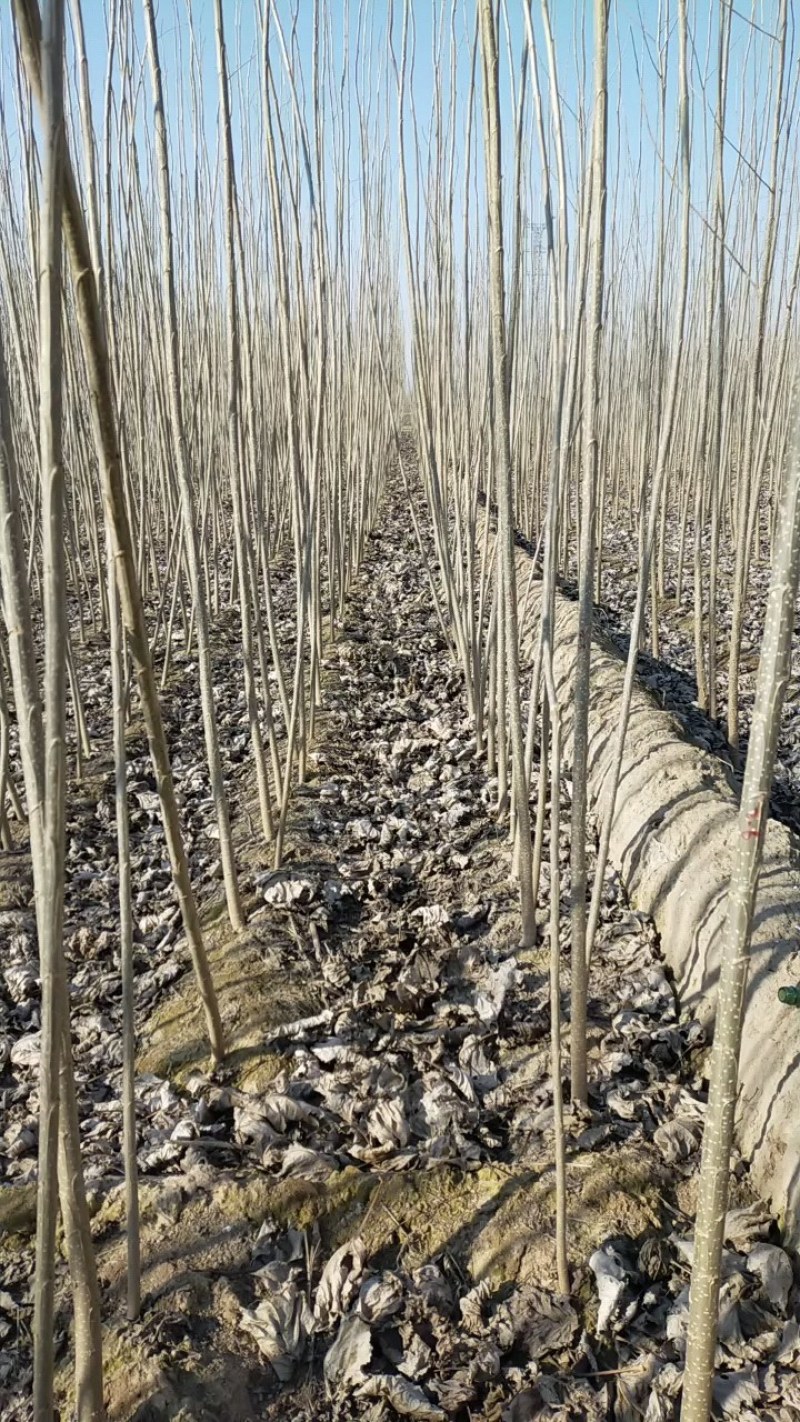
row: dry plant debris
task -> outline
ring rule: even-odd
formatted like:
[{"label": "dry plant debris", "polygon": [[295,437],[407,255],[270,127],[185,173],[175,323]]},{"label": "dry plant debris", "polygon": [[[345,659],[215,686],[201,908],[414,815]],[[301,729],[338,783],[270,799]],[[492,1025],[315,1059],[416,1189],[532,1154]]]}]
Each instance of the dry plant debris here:
[{"label": "dry plant debris", "polygon": [[[546,972],[548,880],[539,910],[541,947],[524,951],[517,945],[509,850],[451,661],[430,604],[403,494],[394,487],[381,533],[373,536],[342,639],[329,649],[325,669],[325,715],[308,784],[298,800],[290,859],[280,872],[254,866],[249,882],[260,949],[282,974],[315,983],[315,1010],[265,1029],[262,1048],[279,1058],[266,1086],[248,1087],[230,1067],[139,1077],[140,1166],[146,1211],[145,1259],[175,1235],[175,1257],[148,1292],[140,1323],[113,1323],[114,1347],[151,1362],[156,1382],[137,1401],[137,1418],[222,1416],[197,1395],[219,1356],[236,1355],[246,1388],[229,1415],[277,1418],[490,1418],[511,1422],[542,1418],[671,1419],[678,1408],[692,1246],[690,1227],[704,1109],[702,1032],[677,1009],[651,924],[629,907],[610,870],[592,979],[590,1109],[568,1115],[573,1297],[554,1290],[551,1099]],[[104,1275],[113,1277],[121,1196],[112,849],[104,794],[72,828],[70,902],[82,905],[82,925],[71,937],[82,1130]],[[727,1222],[716,1397],[725,1417],[785,1421],[800,1415],[800,1326],[793,1265],[767,1213],[748,1197],[745,1167],[738,1165],[739,1199]],[[34,1178],[38,1049],[34,927],[29,884],[20,879],[19,903],[2,911],[10,936],[3,997],[3,1194],[18,1203]],[[141,877],[137,993],[142,1030],[180,972],[182,947],[142,764],[133,757],[135,863]],[[7,1419],[27,1416],[31,1243],[7,1233],[0,1259],[0,1368]],[[192,676],[182,678],[174,724],[184,758],[199,757],[191,811],[197,865],[213,879],[213,810],[204,796]],[[225,1197],[241,1202],[250,1181],[258,1184],[250,1217],[230,1216],[234,1266],[182,1257],[183,1223],[221,1220]],[[559,887],[566,929],[568,838],[564,834]],[[242,718],[233,674],[220,715]]]}]

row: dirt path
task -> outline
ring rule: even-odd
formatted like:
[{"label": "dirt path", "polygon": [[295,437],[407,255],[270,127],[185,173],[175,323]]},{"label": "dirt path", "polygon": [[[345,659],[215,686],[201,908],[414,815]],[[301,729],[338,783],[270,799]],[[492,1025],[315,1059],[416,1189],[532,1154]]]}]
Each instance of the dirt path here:
[{"label": "dirt path", "polygon": [[[403,495],[392,489],[352,597],[343,636],[325,659],[325,708],[308,785],[297,794],[287,868],[275,876],[238,817],[252,885],[249,931],[234,942],[218,920],[207,929],[233,1053],[213,1078],[208,1072],[191,981],[184,979],[143,1014],[141,1037],[142,1179],[145,1267],[143,1316],[134,1326],[121,1318],[124,1257],[119,1186],[102,1191],[95,1223],[106,1300],[109,1391],[112,1417],[146,1419],[432,1419],[669,1418],[674,1415],[686,1314],[687,1251],[703,1112],[703,1041],[696,1024],[679,1016],[649,923],[630,910],[610,876],[592,983],[591,1113],[569,1121],[570,1302],[555,1294],[546,924],[551,886],[543,882],[540,949],[520,951],[507,841],[465,711],[461,685],[440,634]],[[731,1219],[724,1351],[730,1416],[800,1417],[798,1328],[785,1293],[787,1256],[769,1249],[773,1226],[758,1206]],[[5,1240],[0,1279],[15,1307],[28,1244]],[[19,1374],[7,1371],[5,1419],[25,1417]],[[562,843],[562,942],[568,950],[568,838]],[[20,1323],[2,1358],[27,1359]],[[748,1205],[745,1171],[737,1164],[733,1204]],[[564,1007],[568,1001],[568,952],[564,954]]]}]

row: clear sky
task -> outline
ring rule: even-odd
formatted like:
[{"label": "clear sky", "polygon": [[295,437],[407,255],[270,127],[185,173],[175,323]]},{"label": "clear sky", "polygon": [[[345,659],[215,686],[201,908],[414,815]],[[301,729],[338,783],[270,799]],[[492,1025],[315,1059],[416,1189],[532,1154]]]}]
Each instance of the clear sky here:
[{"label": "clear sky", "polygon": [[[668,35],[668,110],[673,122],[677,71],[676,0],[612,0],[609,87],[611,113],[619,112],[624,145],[633,148],[642,133],[647,148],[655,138],[658,98],[656,66],[659,34]],[[450,14],[458,41],[457,82],[462,95],[466,90],[475,20],[475,0],[411,0],[416,47],[413,81],[416,108],[423,134],[431,111],[434,88],[433,52],[437,33],[443,30],[445,83],[448,88]],[[178,71],[187,69],[190,9],[202,57],[209,138],[217,124],[212,0],[158,0],[162,56],[169,101]],[[743,0],[732,9],[730,122],[736,126],[741,115],[741,82],[757,100],[760,74],[762,91],[767,68],[770,30],[776,27],[780,0]],[[573,137],[582,73],[592,70],[592,0],[550,0],[562,94],[567,111],[567,131]],[[709,120],[715,95],[718,0],[688,0],[693,43],[692,69],[696,153],[703,142],[701,119]],[[231,60],[242,95],[257,103],[260,78],[260,27],[258,15],[263,0],[223,0]],[[507,56],[513,55],[516,84],[525,40],[522,0],[505,0],[501,10],[502,117],[507,134],[511,130],[513,111]],[[287,36],[294,34],[294,61],[308,82],[311,63],[315,0],[276,0]],[[107,21],[105,0],[82,0],[93,86],[99,100],[107,58]],[[331,0],[327,7],[335,65],[339,66],[346,44],[354,57],[358,38],[358,6],[350,0]],[[384,48],[387,31],[392,24],[398,48],[404,0],[363,0],[363,25],[371,34],[376,55]],[[132,0],[137,32],[142,33],[140,0]],[[532,6],[537,35],[541,36],[538,0]],[[708,102],[703,104],[702,87],[706,86]],[[547,78],[542,54],[542,79]]]},{"label": "clear sky", "polygon": [[[635,203],[654,211],[662,163],[670,183],[676,153],[677,0],[611,0],[609,99],[611,123],[609,183],[617,188],[617,212],[623,222]],[[424,166],[437,88],[446,113],[454,71],[456,90],[456,165],[462,159],[471,50],[475,24],[475,0],[410,0],[415,45],[411,87]],[[213,0],[158,0],[157,11],[168,123],[175,141],[182,109],[185,164],[191,166],[190,79],[190,16],[199,57],[205,143],[212,169],[216,166],[218,119]],[[741,0],[732,10],[727,152],[730,169],[746,176],[736,149],[751,142],[751,115],[764,111],[770,87],[780,0]],[[345,54],[351,59],[346,94],[353,131],[357,133],[356,58],[360,57],[360,90],[375,97],[387,73],[387,39],[390,29],[399,55],[404,0],[362,0],[361,13],[355,0],[327,0],[331,72],[340,75]],[[550,0],[574,196],[578,173],[580,95],[590,94],[593,37],[592,0]],[[692,42],[691,66],[694,188],[698,212],[706,209],[717,70],[718,0],[688,0]],[[234,95],[235,140],[240,159],[249,124],[251,147],[258,143],[262,67],[260,13],[264,0],[223,0]],[[109,8],[131,9],[139,52],[134,64],[139,126],[150,122],[152,100],[144,52],[141,0],[82,0],[96,127],[100,126],[107,59]],[[511,184],[514,101],[525,43],[524,0],[502,0],[500,9],[501,107],[509,191]],[[289,44],[293,73],[310,103],[315,0],[273,0]],[[0,78],[9,130],[13,130],[14,79],[8,0],[0,0]],[[530,130],[532,106],[528,90],[526,159],[531,173],[531,227],[537,228],[538,155]],[[667,74],[666,141],[662,152],[658,141],[659,35]],[[287,115],[291,104],[278,44],[272,41],[273,62]],[[756,154],[749,181],[762,182],[768,154]],[[396,119],[392,110],[389,120],[391,162],[397,164]],[[547,72],[543,46],[539,62],[546,107]],[[532,5],[537,38],[542,40],[539,0]],[[439,44],[442,62],[437,75],[432,58]],[[452,72],[450,46],[451,22],[456,45]],[[796,52],[788,72],[798,78]],[[358,190],[354,166],[350,187]],[[480,136],[480,106],[475,117]],[[395,89],[389,77],[390,101]]]}]

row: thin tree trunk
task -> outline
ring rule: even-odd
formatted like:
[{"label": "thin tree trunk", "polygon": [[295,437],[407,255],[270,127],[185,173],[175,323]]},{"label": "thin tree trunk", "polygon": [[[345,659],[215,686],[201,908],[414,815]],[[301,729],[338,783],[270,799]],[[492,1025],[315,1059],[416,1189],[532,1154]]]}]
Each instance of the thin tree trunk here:
[{"label": "thin tree trunk", "polygon": [[197,637],[197,648],[203,725],[212,796],[216,812],[222,870],[229,918],[233,928],[238,930],[245,926],[237,877],[229,813],[216,724],[207,595],[200,556],[196,513],[183,412],[183,397],[179,353],[178,316],[173,263],[173,237],[168,148],[163,94],[155,18],[152,0],[143,0],[153,89],[155,135],[158,159],[162,254],[163,292],[167,318],[165,341],[168,381],[169,411],[184,533],[184,547],[189,575]]},{"label": "thin tree trunk", "polygon": [[43,50],[45,151],[40,270],[40,462],[42,487],[45,638],[45,725],[39,693],[29,597],[29,571],[26,565],[3,352],[0,346],[0,554],[5,620],[16,631],[9,648],[28,809],[40,950],[43,1010],[40,1094],[40,1147],[34,1342],[34,1411],[37,1419],[52,1419],[52,1320],[56,1182],[59,1187],[73,1291],[77,1414],[80,1422],[101,1422],[103,1415],[100,1304],[82,1172],[69,1026],[69,1005],[63,949],[66,754],[65,739],[66,661],[63,510],[63,471],[61,460],[61,260],[59,199],[64,146],[61,67],[63,62],[63,6],[60,16],[47,11],[46,46]]},{"label": "thin tree trunk", "polygon": [[135,1080],[135,996],[133,962],[133,921],[126,766],[125,711],[126,671],[118,597],[110,538],[107,534],[108,595],[112,684],[112,705],[115,775],[115,794],[119,888],[121,977],[122,983],[122,1053],[123,1160],[125,1179],[127,1265],[127,1317],[132,1320],[138,1317],[140,1309],[141,1283]]},{"label": "thin tree trunk", "polygon": [[[99,301],[85,221],[66,142],[64,146],[62,223],[73,279],[76,312],[87,366],[95,440],[99,458],[106,515],[111,525],[122,614],[136,671],[173,876],[203,1006],[213,1061],[219,1062],[224,1055],[224,1040],[218,1005],[206,953],[183,840],[161,709],[154,674],[137,576],[122,471],[104,319]],[[42,108],[42,92],[40,48],[41,26],[37,0],[13,0],[22,56],[37,107]]]},{"label": "thin tree trunk", "polygon": [[[104,1417],[102,1358],[98,1290],[81,1169],[79,1130],[72,1069],[66,967],[63,951],[66,801],[66,704],[68,628],[66,614],[64,480],[62,453],[61,252],[61,167],[64,139],[63,96],[64,0],[49,0],[45,11],[42,46],[44,156],[42,209],[40,218],[39,315],[40,470],[42,485],[44,665],[44,841],[39,863],[41,911],[42,1043],[39,1086],[40,1108],[39,1204],[44,1221],[37,1225],[37,1262],[42,1249],[45,1286],[52,1280],[54,1166],[52,1134],[57,1136],[57,1170],[73,1285],[77,1416],[80,1422],[99,1422]],[[36,1405],[46,1416],[53,1403],[41,1394],[41,1375],[36,1388]],[[53,1339],[42,1337],[42,1315],[37,1319],[37,1345],[50,1351]],[[76,735],[80,737],[79,719],[76,714]]]},{"label": "thin tree trunk", "polygon": [[602,327],[605,250],[607,110],[608,0],[594,0],[595,30],[595,107],[589,205],[590,215],[590,267],[583,421],[583,486],[580,529],[579,600],[573,727],[573,789],[571,823],[571,1092],[573,1103],[587,1103],[587,1048],[586,863],[588,742],[592,615],[593,611],[598,443],[597,421],[600,341]]},{"label": "thin tree trunk", "polygon": [[[59,1066],[63,1047],[67,998],[62,939],[63,924],[66,757],[65,697],[66,692],[63,542],[63,519],[61,307],[60,159],[63,141],[64,0],[47,0],[42,37],[42,91],[43,161],[39,267],[39,455],[42,507],[45,647],[44,715],[45,723],[39,792],[43,794],[41,853],[33,858],[39,929],[42,1017],[39,1081],[39,1132],[34,1335],[34,1414],[37,1422],[51,1421],[53,1405],[53,1325],[59,1130]],[[20,719],[30,709],[22,704],[17,708]]]},{"label": "thin tree trunk", "polygon": [[[503,253],[500,118],[497,45],[492,0],[480,0],[481,43],[484,65],[484,113],[489,219],[492,361],[494,385],[494,417],[499,553],[497,572],[502,599],[498,611],[504,623],[505,668],[498,666],[498,685],[505,670],[517,836],[521,918],[521,941],[525,947],[535,942],[535,907],[532,888],[532,856],[528,782],[525,770],[525,749],[522,725],[516,578],[512,520],[513,499],[505,318],[504,262]],[[505,723],[498,727],[500,737],[506,736]]]},{"label": "thin tree trunk", "polygon": [[727,924],[721,959],[707,1114],[704,1133],[691,1286],[682,1422],[709,1422],[717,1335],[722,1248],[730,1177],[730,1156],[733,1139],[744,1001],[749,967],[749,946],[783,703],[789,675],[795,606],[800,576],[800,383],[795,388],[793,430],[790,438],[781,516],[779,520],[729,890]]}]

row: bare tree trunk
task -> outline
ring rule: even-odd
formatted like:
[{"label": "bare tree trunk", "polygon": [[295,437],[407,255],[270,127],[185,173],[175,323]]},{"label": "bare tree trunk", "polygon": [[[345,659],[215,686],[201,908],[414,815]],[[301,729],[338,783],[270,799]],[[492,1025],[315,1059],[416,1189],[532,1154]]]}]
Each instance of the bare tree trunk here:
[{"label": "bare tree trunk", "polygon": [[[217,1001],[206,953],[183,840],[166,738],[138,584],[124,487],[104,320],[99,302],[85,220],[66,144],[64,144],[62,225],[73,278],[76,310],[87,366],[95,438],[102,477],[105,512],[111,526],[122,614],[136,671],[173,876],[206,1019],[212,1058],[218,1062],[224,1055],[224,1039]],[[13,0],[22,56],[37,107],[42,107],[40,40],[41,26],[37,0]]]},{"label": "bare tree trunk", "polygon": [[[679,287],[675,311],[676,326],[668,392],[662,416],[644,546],[642,550],[636,601],[634,610],[617,733],[610,791],[610,809],[601,832],[585,946],[586,960],[590,958],[598,925],[616,801],[621,773],[640,640],[643,630],[649,578],[653,564],[659,512],[662,503],[683,357],[686,306],[689,285],[690,157],[687,0],[679,0],[680,88],[679,122],[683,198]],[[653,620],[657,619],[657,606],[653,604]]]},{"label": "bare tree trunk", "polygon": [[730,1153],[733,1140],[744,1001],[749,965],[749,946],[783,703],[789,674],[795,605],[800,577],[800,383],[795,387],[793,428],[788,447],[788,461],[775,550],[729,890],[727,923],[720,967],[708,1106],[704,1134],[690,1299],[690,1314],[681,1422],[709,1422],[718,1322],[721,1259],[730,1175]]},{"label": "bare tree trunk", "polygon": [[[504,622],[505,669],[498,665],[498,683],[505,670],[517,838],[521,917],[521,942],[528,947],[535,941],[535,909],[532,886],[532,856],[528,782],[525,770],[525,750],[521,711],[516,576],[513,537],[513,500],[505,316],[499,87],[497,46],[492,0],[481,0],[480,15],[484,81],[484,112],[489,221],[492,358],[494,389],[494,430],[497,485],[499,558],[497,564],[498,590],[503,595],[498,611]],[[499,728],[501,738],[507,734],[503,723]]]},{"label": "bare tree trunk", "polygon": [[[63,474],[61,440],[61,321],[60,158],[63,141],[63,77],[64,15],[63,0],[48,0],[42,36],[43,162],[39,266],[39,454],[42,506],[45,645],[45,737],[41,749],[41,852],[33,857],[38,916],[42,1004],[41,1056],[39,1074],[39,1134],[34,1337],[34,1414],[38,1422],[53,1418],[53,1325],[59,1122],[59,1069],[67,1000],[62,941],[64,880],[65,769],[65,683],[62,516],[63,512]],[[29,709],[20,704],[20,718]]]},{"label": "bare tree trunk", "polygon": [[140,1309],[141,1281],[135,1085],[135,1040],[132,897],[126,769],[125,712],[127,672],[111,541],[107,534],[108,595],[112,684],[112,706],[115,772],[115,794],[119,883],[120,947],[122,990],[122,1066],[123,1160],[125,1179],[127,1252],[127,1317],[132,1320],[138,1317]]},{"label": "bare tree trunk", "polygon": [[788,35],[788,0],[780,0],[779,14],[776,18],[779,58],[771,155],[763,266],[759,286],[757,327],[752,359],[745,430],[740,453],[740,469],[737,526],[735,536],[736,561],[734,570],[728,674],[727,731],[729,744],[738,753],[739,735],[739,667],[753,532],[760,490],[760,471],[756,462],[757,423],[765,423],[765,410],[761,410],[765,339],[775,258],[778,214],[780,210],[783,186],[779,177],[779,153],[781,137],[786,118],[783,101]]},{"label": "bare tree trunk", "polygon": [[571,972],[571,1091],[573,1103],[587,1103],[587,1049],[586,866],[588,727],[596,526],[596,502],[598,443],[597,420],[600,340],[602,327],[605,248],[607,112],[608,0],[594,0],[595,30],[595,107],[590,192],[590,269],[583,421],[583,489],[580,528],[579,601],[573,728],[573,789],[571,823]]},{"label": "bare tree trunk", "polygon": [[152,0],[143,0],[152,81],[160,199],[163,287],[167,321],[165,339],[170,419],[184,533],[184,542],[197,636],[197,647],[203,724],[212,795],[216,812],[222,869],[229,917],[232,927],[237,930],[245,926],[237,878],[229,813],[216,724],[207,597],[201,564],[195,503],[193,493],[183,409],[183,397],[179,353],[178,315],[173,264],[173,236],[167,135],[156,26]]},{"label": "bare tree trunk", "polygon": [[61,440],[61,165],[64,160],[63,100],[63,6],[48,9],[43,51],[45,148],[40,261],[40,462],[42,490],[45,646],[45,723],[39,696],[28,587],[4,363],[0,348],[0,559],[5,619],[16,630],[9,649],[28,805],[40,949],[43,1010],[40,1110],[39,1198],[37,1205],[37,1268],[34,1334],[34,1407],[36,1419],[52,1419],[52,1323],[56,1185],[58,1181],[74,1295],[76,1399],[79,1422],[99,1422],[103,1415],[100,1303],[83,1181],[69,1029],[69,1006],[63,948],[66,758],[66,617]]},{"label": "bare tree trunk", "polygon": [[[245,695],[256,774],[263,833],[266,839],[272,839],[274,831],[268,776],[258,715],[255,688],[255,664],[251,616],[258,616],[258,597],[243,522],[241,465],[244,451],[240,414],[241,389],[240,372],[241,367],[235,237],[236,199],[228,72],[222,11],[219,0],[215,0],[214,8],[218,77],[221,106],[221,127],[225,181],[225,243],[227,282],[228,401],[227,422],[229,470],[237,564],[239,605],[243,654]],[[251,595],[256,605],[251,612]]]},{"label": "bare tree trunk", "polygon": [[[72,1069],[66,970],[63,951],[66,797],[66,719],[67,637],[64,520],[64,476],[62,456],[61,247],[61,167],[64,139],[63,94],[64,0],[48,0],[42,37],[43,114],[43,197],[40,221],[39,310],[40,473],[42,482],[44,653],[44,836],[39,864],[40,954],[42,984],[42,1048],[39,1085],[40,1103],[39,1205],[37,1217],[37,1274],[41,1274],[45,1295],[53,1280],[54,1220],[53,1210],[56,1179],[60,1177],[62,1208],[75,1296],[75,1351],[77,1412],[80,1422],[98,1422],[103,1417],[102,1364],[98,1290],[81,1171],[79,1131]],[[35,1405],[43,1417],[52,1415],[51,1379],[46,1366],[37,1372]],[[46,1337],[48,1303],[35,1324],[38,1353],[52,1354],[52,1335]]]}]

